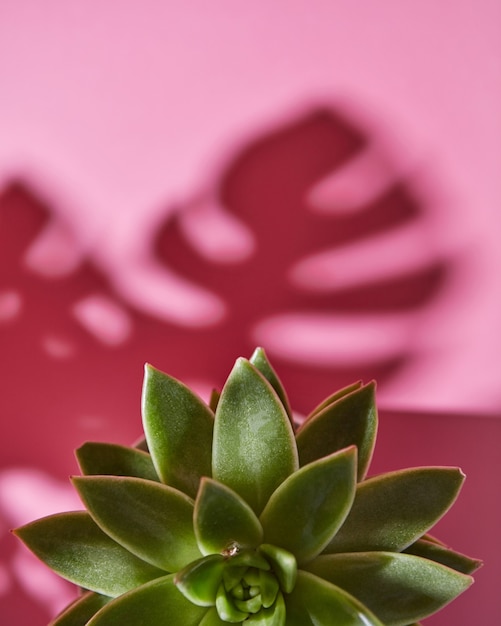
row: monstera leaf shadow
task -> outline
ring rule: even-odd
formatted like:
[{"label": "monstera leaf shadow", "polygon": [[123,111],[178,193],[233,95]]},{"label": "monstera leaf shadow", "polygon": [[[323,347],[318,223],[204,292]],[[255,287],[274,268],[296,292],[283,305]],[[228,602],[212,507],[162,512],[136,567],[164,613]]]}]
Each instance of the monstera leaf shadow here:
[{"label": "monstera leaf shadow", "polygon": [[[36,245],[58,224],[53,208],[44,204],[26,181],[14,181],[0,193],[0,358],[2,434],[0,441],[0,472],[14,468],[40,468],[57,480],[77,470],[72,451],[85,440],[100,440],[128,444],[139,435],[139,401],[144,360],[205,392],[222,382],[236,355],[251,353],[257,343],[266,346],[291,396],[291,405],[303,413],[331,391],[361,378],[376,378],[381,390],[416,354],[410,339],[421,322],[420,314],[432,304],[446,280],[451,261],[433,247],[423,202],[408,180],[390,171],[384,186],[363,177],[366,170],[358,165],[372,145],[370,136],[340,112],[327,108],[312,111],[249,142],[231,157],[209,190],[173,210],[167,210],[151,244],[156,266],[188,286],[201,286],[224,304],[223,318],[206,325],[184,324],[163,318],[127,299],[95,258],[82,256],[65,266],[48,273],[37,265]],[[27,591],[19,586],[12,564],[17,552],[5,530],[12,524],[8,502],[0,503],[2,553],[5,594],[0,590],[0,611],[14,623],[36,622],[40,611],[32,601],[21,601]],[[358,171],[358,181],[370,191],[360,194],[360,188],[351,186],[358,201],[346,195],[346,171]],[[385,156],[371,153],[372,165],[381,166]],[[76,246],[67,232],[66,252]]]},{"label": "monstera leaf shadow", "polygon": [[[249,350],[258,343],[266,346],[292,395],[292,405],[301,412],[311,408],[311,397],[323,398],[335,384],[343,386],[358,378],[377,378],[380,389],[417,354],[410,339],[420,323],[419,314],[430,306],[445,283],[452,260],[436,247],[426,221],[427,208],[409,180],[387,171],[385,185],[371,179],[364,156],[370,149],[370,137],[333,109],[318,109],[253,141],[230,161],[214,190],[171,214],[156,236],[155,247],[158,261],[192,284],[211,289],[226,305],[226,318],[218,325],[196,334],[196,352],[211,355],[211,365],[217,372],[228,351]],[[207,243],[218,223],[238,224],[248,237],[241,237],[242,254],[220,254]],[[351,175],[350,185],[365,185],[368,191],[355,207],[350,196],[361,194],[345,183]],[[381,169],[385,154],[371,154],[373,169]],[[182,332],[174,344],[181,350],[189,343]]]}]

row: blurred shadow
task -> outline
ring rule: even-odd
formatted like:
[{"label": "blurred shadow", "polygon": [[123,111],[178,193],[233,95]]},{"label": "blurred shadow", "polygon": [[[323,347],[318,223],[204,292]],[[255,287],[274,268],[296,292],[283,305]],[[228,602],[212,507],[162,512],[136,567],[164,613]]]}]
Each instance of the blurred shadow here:
[{"label": "blurred shadow", "polygon": [[[159,260],[185,279],[210,289],[227,305],[227,316],[223,324],[199,333],[195,342],[183,338],[179,348],[190,346],[200,354],[211,354],[214,371],[221,371],[217,365],[229,355],[248,353],[256,343],[265,345],[292,394],[292,404],[300,411],[307,410],[312,397],[321,398],[337,385],[349,384],[354,378],[377,378],[380,388],[415,355],[409,338],[419,324],[419,312],[431,303],[446,281],[450,261],[433,248],[433,235],[427,231],[425,208],[408,180],[398,179],[390,169],[386,186],[377,185],[376,194],[359,206],[350,205],[350,190],[344,185],[340,199],[332,182],[367,151],[371,139],[334,110],[319,109],[254,141],[230,161],[213,195],[195,199],[192,206],[182,207],[161,227],[155,246]],[[217,204],[221,222],[229,215],[252,235],[253,250],[237,259],[219,258],[213,250],[206,254],[200,237],[211,237],[207,230],[200,235],[192,230],[191,212],[200,219],[204,212],[213,212]],[[321,205],[315,206],[313,195],[320,181],[330,180],[332,210],[327,206],[329,198],[323,193]],[[311,329],[323,323],[324,336],[315,338]],[[371,187],[374,182],[367,178],[353,182]],[[351,348],[359,359],[346,355]]]},{"label": "blurred shadow", "polygon": [[[450,263],[433,246],[425,209],[409,181],[398,177],[389,167],[384,183],[369,176],[365,156],[372,139],[336,110],[317,109],[254,140],[231,158],[212,190],[169,212],[152,243],[156,264],[187,285],[199,285],[224,302],[225,316],[206,325],[174,323],[130,304],[115,287],[116,283],[90,257],[66,264],[63,257],[74,246],[69,233],[48,265],[41,262],[36,245],[54,226],[54,215],[22,181],[12,182],[0,196],[0,358],[2,435],[0,442],[0,474],[7,469],[40,468],[56,480],[77,470],[72,450],[88,439],[129,444],[139,435],[142,368],[145,360],[198,388],[206,397],[212,385],[221,386],[237,355],[250,355],[256,344],[264,345],[291,395],[292,406],[304,413],[332,390],[358,379],[376,378],[381,388],[415,356],[410,339],[421,322],[420,313],[430,305],[445,283]],[[35,602],[20,600],[24,592],[13,572],[9,598],[17,598],[2,612],[34,625],[40,614]],[[0,511],[2,560],[9,569],[18,551],[3,531],[18,520],[8,502]],[[371,151],[369,166],[386,167],[385,156]],[[360,195],[359,178],[367,186]]]}]

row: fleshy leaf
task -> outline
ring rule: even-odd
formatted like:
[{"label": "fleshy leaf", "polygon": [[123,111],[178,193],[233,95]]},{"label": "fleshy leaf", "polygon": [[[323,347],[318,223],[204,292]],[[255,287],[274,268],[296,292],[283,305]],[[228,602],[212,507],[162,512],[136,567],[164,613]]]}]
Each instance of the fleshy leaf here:
[{"label": "fleshy leaf", "polygon": [[340,587],[356,597],[374,613],[387,626],[401,626],[429,616],[440,609],[469,587],[472,582],[472,578],[435,562],[411,555],[386,552],[366,552],[320,556],[307,566],[308,571]]},{"label": "fleshy leaf", "polygon": [[338,624],[345,626],[384,626],[380,620],[374,615],[358,600],[340,588],[310,573],[303,571],[299,571],[296,586],[293,592],[285,596],[286,612],[286,626],[331,626]]},{"label": "fleshy leaf", "polygon": [[173,583],[174,575],[168,575],[144,585],[114,600],[108,604],[91,619],[87,626],[163,626],[167,623],[185,626],[198,626],[207,609],[194,605],[182,595]]},{"label": "fleshy leaf", "polygon": [[233,599],[228,598],[226,590],[223,584],[221,584],[216,597],[216,607],[220,617],[224,621],[232,623],[239,623],[246,619],[249,614],[246,612],[241,611],[235,607]]},{"label": "fleshy leaf", "polygon": [[100,475],[133,476],[155,481],[159,481],[150,455],[142,450],[109,443],[88,442],[77,449],[76,454],[80,469],[84,475]]},{"label": "fleshy leaf", "polygon": [[428,531],[448,510],[456,498],[465,478],[460,469],[441,467],[422,467],[388,473],[367,480],[359,484],[353,506],[344,524],[324,551],[326,553],[375,550],[400,552]]},{"label": "fleshy leaf", "polygon": [[211,473],[211,453],[213,422],[213,412],[186,385],[147,364],[145,371],[142,399],[143,426],[149,450],[158,474],[163,482],[183,491],[194,498],[198,489],[200,477]]},{"label": "fleshy leaf", "polygon": [[251,364],[258,369],[273,387],[281,401],[287,413],[292,424],[293,424],[293,415],[286,392],[276,372],[270,363],[263,348],[257,347],[249,360]]},{"label": "fleshy leaf", "polygon": [[223,552],[233,543],[243,547],[257,547],[262,541],[263,531],[259,520],[248,504],[236,493],[228,487],[209,478],[203,478],[195,504],[194,519],[194,528],[199,548],[203,555]]},{"label": "fleshy leaf", "polygon": [[220,396],[220,391],[214,388],[213,388],[211,392],[210,398],[209,401],[209,408],[215,413]]},{"label": "fleshy leaf", "polygon": [[288,551],[271,544],[262,544],[258,550],[265,555],[272,568],[281,588],[284,592],[289,593],[293,590],[297,576],[297,562],[295,557]]},{"label": "fleshy leaf", "polygon": [[218,590],[222,580],[225,563],[224,557],[219,554],[213,554],[192,563],[176,574],[174,582],[182,594],[189,600],[199,606],[214,606]]},{"label": "fleshy leaf", "polygon": [[202,619],[199,626],[227,626],[227,622],[224,621],[220,618],[216,608],[212,606],[207,612]]},{"label": "fleshy leaf", "polygon": [[405,549],[406,553],[422,557],[442,564],[464,574],[471,574],[482,565],[482,561],[467,556],[461,553],[452,550],[436,542],[427,540],[423,537]]},{"label": "fleshy leaf", "polygon": [[285,626],[286,622],[286,611],[284,599],[282,593],[279,593],[274,604],[268,608],[262,608],[258,613],[249,616],[245,623],[245,626],[249,625],[258,626]]},{"label": "fleshy leaf", "polygon": [[360,388],[357,384],[345,389],[344,393],[305,421],[299,430],[296,436],[299,457],[301,466],[351,445],[356,445],[358,450],[358,480],[362,480],[367,472],[373,452],[377,430],[377,411],[375,401],[375,383],[372,382]]},{"label": "fleshy leaf", "polygon": [[213,477],[236,491],[252,508],[258,515],[262,510],[269,497],[282,481],[298,468],[297,451],[292,426],[280,400],[270,384],[247,360],[240,358],[236,363],[223,389],[216,412],[213,451]]},{"label": "fleshy leaf", "polygon": [[332,538],[348,514],[355,494],[356,480],[356,448],[353,446],[309,464],[293,474],[274,492],[260,517],[264,532],[264,542],[282,547],[294,554],[300,564],[310,560],[320,553]]},{"label": "fleshy leaf", "polygon": [[268,608],[272,606],[277,597],[279,590],[279,584],[277,578],[274,574],[267,571],[259,570],[259,585],[261,598],[263,607]]},{"label": "fleshy leaf", "polygon": [[113,540],[98,527],[87,512],[79,511],[49,516],[28,524],[14,531],[36,556],[62,577],[82,587],[110,597],[115,597],[166,573],[138,558]]},{"label": "fleshy leaf", "polygon": [[52,621],[50,622],[49,626],[86,626],[91,617],[106,604],[110,601],[110,598],[93,592],[86,592],[67,607]]},{"label": "fleshy leaf", "polygon": [[96,477],[75,477],[73,481],[81,497],[94,520],[109,536],[140,558],[168,572],[174,572],[200,556],[193,528],[193,501],[183,493],[171,487],[151,481],[132,477],[100,476]]},{"label": "fleshy leaf", "polygon": [[336,401],[352,392],[362,387],[362,381],[357,381],[343,388],[338,390],[326,398],[318,405],[312,410],[306,418],[308,420],[316,414],[320,412],[328,406],[332,404]]}]

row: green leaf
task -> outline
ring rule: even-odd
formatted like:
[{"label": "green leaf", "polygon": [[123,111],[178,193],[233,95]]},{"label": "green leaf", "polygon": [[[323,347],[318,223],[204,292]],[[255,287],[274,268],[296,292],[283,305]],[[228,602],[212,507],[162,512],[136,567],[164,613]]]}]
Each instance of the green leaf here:
[{"label": "green leaf", "polygon": [[208,609],[194,605],[183,596],[175,586],[173,580],[175,575],[168,575],[144,585],[114,600],[108,604],[91,619],[87,626],[165,626],[166,623],[185,626],[198,626]]},{"label": "green leaf", "polygon": [[260,518],[263,528],[265,542],[284,548],[296,556],[299,564],[306,562],[319,554],[332,538],[347,516],[354,498],[356,483],[356,448],[353,446],[309,464],[293,474],[273,493]]},{"label": "green leaf", "polygon": [[375,383],[371,382],[361,388],[358,383],[341,391],[342,395],[331,402],[308,418],[301,427],[296,436],[299,457],[301,466],[339,450],[355,444],[358,450],[358,480],[362,480],[365,476],[370,463],[375,443],[377,428],[377,411],[375,401]]},{"label": "green leaf", "polygon": [[196,561],[192,563],[176,574],[174,582],[180,591],[187,599],[199,606],[209,607],[215,605],[218,589],[222,582],[223,573],[225,565],[225,560],[223,556],[218,554],[213,554]]},{"label": "green leaf", "polygon": [[259,570],[259,585],[262,604],[264,608],[270,608],[276,600],[279,589],[279,584],[276,576],[272,573],[268,571]]},{"label": "green leaf", "polygon": [[106,604],[110,601],[110,598],[93,592],[86,592],[67,607],[52,621],[50,622],[49,626],[85,626],[93,615]]},{"label": "green leaf", "polygon": [[473,581],[470,577],[437,563],[413,555],[385,552],[365,552],[320,556],[307,566],[308,571],[340,587],[360,600],[388,626],[403,626],[433,614],[468,588]]},{"label": "green leaf", "polygon": [[286,626],[331,626],[335,625],[350,626],[384,626],[381,621],[366,608],[362,603],[342,589],[310,573],[303,571],[299,571],[296,586],[293,592],[285,596],[286,612]]},{"label": "green leaf", "polygon": [[216,608],[223,622],[240,623],[248,617],[249,613],[241,611],[233,604],[233,599],[229,597],[223,584],[221,584],[218,591],[216,599]]},{"label": "green leaf", "polygon": [[121,546],[103,532],[95,523],[87,512],[80,511],[49,516],[28,524],[14,531],[35,555],[62,577],[82,587],[110,597],[115,597],[158,577],[163,576],[165,572],[143,561]]},{"label": "green leaf", "polygon": [[262,544],[259,549],[260,553],[266,556],[267,560],[270,564],[275,575],[280,584],[281,589],[286,593],[290,593],[294,588],[297,576],[297,562],[295,557],[288,551],[271,544]]},{"label": "green leaf", "polygon": [[270,496],[280,483],[298,468],[297,451],[292,426],[280,400],[269,382],[245,359],[239,358],[236,363],[223,389],[216,413],[214,432],[213,457],[213,477],[233,489],[259,514]]},{"label": "green leaf", "polygon": [[195,498],[201,476],[210,475],[211,469],[211,451],[213,424],[213,415],[208,406],[187,387],[176,379],[172,378],[149,365],[146,365],[142,399],[143,424],[147,442],[155,467],[162,481]]},{"label": "green leaf", "polygon": [[131,552],[146,561],[168,572],[174,572],[200,556],[193,528],[193,501],[183,493],[171,487],[154,482],[132,477],[99,476],[97,477],[75,477],[73,481],[83,501],[97,524],[112,538]]},{"label": "green leaf", "polygon": [[270,363],[263,348],[259,347],[255,349],[255,350],[250,359],[250,363],[265,377],[275,390],[283,405],[287,413],[292,424],[293,424],[293,415],[286,392],[276,372]]},{"label": "green leaf", "polygon": [[209,406],[213,413],[215,413],[220,396],[220,391],[214,388],[213,388],[211,392],[211,393],[209,401]]},{"label": "green leaf", "polygon": [[262,542],[263,532],[260,522],[248,504],[235,492],[228,487],[209,478],[203,478],[195,504],[194,517],[194,528],[199,548],[203,555],[223,552],[233,543],[243,547],[256,547]]},{"label": "green leaf", "polygon": [[351,511],[344,524],[325,550],[326,553],[376,550],[400,552],[428,531],[446,512],[455,501],[465,477],[458,468],[426,467],[398,471],[385,474],[369,479],[358,485],[355,500]]},{"label": "green leaf", "polygon": [[464,574],[471,574],[482,565],[482,561],[472,558],[441,545],[434,541],[430,541],[422,538],[409,546],[404,552],[422,557],[442,564]]},{"label": "green leaf", "polygon": [[357,381],[335,392],[326,398],[310,412],[306,419],[308,420],[316,414],[320,412],[328,406],[344,396],[362,387],[362,381]]},{"label": "green leaf", "polygon": [[150,455],[142,450],[108,443],[88,442],[76,450],[76,454],[80,469],[84,475],[100,475],[133,476],[155,481],[159,481]]},{"label": "green leaf", "polygon": [[214,607],[209,609],[200,622],[199,626],[227,626],[227,622],[224,621],[220,618],[216,608]]},{"label": "green leaf", "polygon": [[272,606],[268,608],[262,608],[258,613],[249,616],[245,623],[245,626],[249,625],[256,626],[285,626],[286,622],[286,611],[285,604],[282,593],[278,593],[276,600]]}]

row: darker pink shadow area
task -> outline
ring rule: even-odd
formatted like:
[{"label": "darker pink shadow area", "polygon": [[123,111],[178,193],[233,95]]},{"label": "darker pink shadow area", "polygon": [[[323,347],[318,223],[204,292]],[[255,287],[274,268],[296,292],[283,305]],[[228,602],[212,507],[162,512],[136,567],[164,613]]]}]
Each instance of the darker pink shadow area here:
[{"label": "darker pink shadow area", "polygon": [[[78,472],[72,451],[88,439],[130,444],[141,434],[140,397],[144,361],[204,390],[222,385],[237,355],[250,356],[256,344],[262,342],[286,387],[295,410],[305,413],[335,389],[358,379],[376,379],[381,390],[419,355],[412,338],[431,318],[423,315],[442,291],[455,262],[435,248],[437,233],[429,232],[425,207],[408,181],[399,178],[351,212],[328,211],[312,206],[311,191],[317,183],[345,168],[365,150],[371,139],[334,109],[317,109],[286,125],[255,138],[230,160],[208,196],[168,213],[150,243],[157,268],[168,270],[185,283],[202,287],[225,303],[226,318],[210,325],[190,326],[162,319],[124,299],[98,262],[89,255],[72,271],[48,278],[26,263],[26,254],[55,216],[23,182],[12,183],[0,197],[0,362],[2,433],[0,440],[0,473],[25,468],[41,471],[58,485],[65,485],[67,475]],[[500,464],[496,454],[501,422],[477,417],[383,413],[379,446],[373,470],[380,471],[415,465],[438,464],[462,465],[469,478],[456,509],[440,527],[442,536],[455,547],[487,561],[472,591],[429,624],[474,624],[497,626],[492,620],[501,607],[493,589],[500,572],[491,556],[500,550],[497,534],[501,519],[498,502],[488,494],[499,493]],[[320,252],[351,249],[407,228],[421,253],[418,263],[405,265],[405,253],[394,259],[395,270],[379,276],[363,273],[380,259],[363,257],[358,279],[344,281],[340,287],[294,281],[294,267]],[[8,592],[0,596],[0,614],[7,623],[41,626],[46,620],[46,611],[22,588],[13,566],[18,548],[6,529],[14,520],[17,503],[2,503],[1,545],[2,564],[11,580]],[[201,250],[191,235],[192,215],[204,215],[204,204],[217,206],[223,223],[230,216],[248,232],[254,245],[248,254],[222,260]],[[367,347],[362,342],[353,358],[347,358],[326,335],[329,350],[314,354],[306,350],[308,333],[317,330],[319,324],[348,337],[367,334]],[[288,335],[269,331],[283,327],[289,321]]]}]

